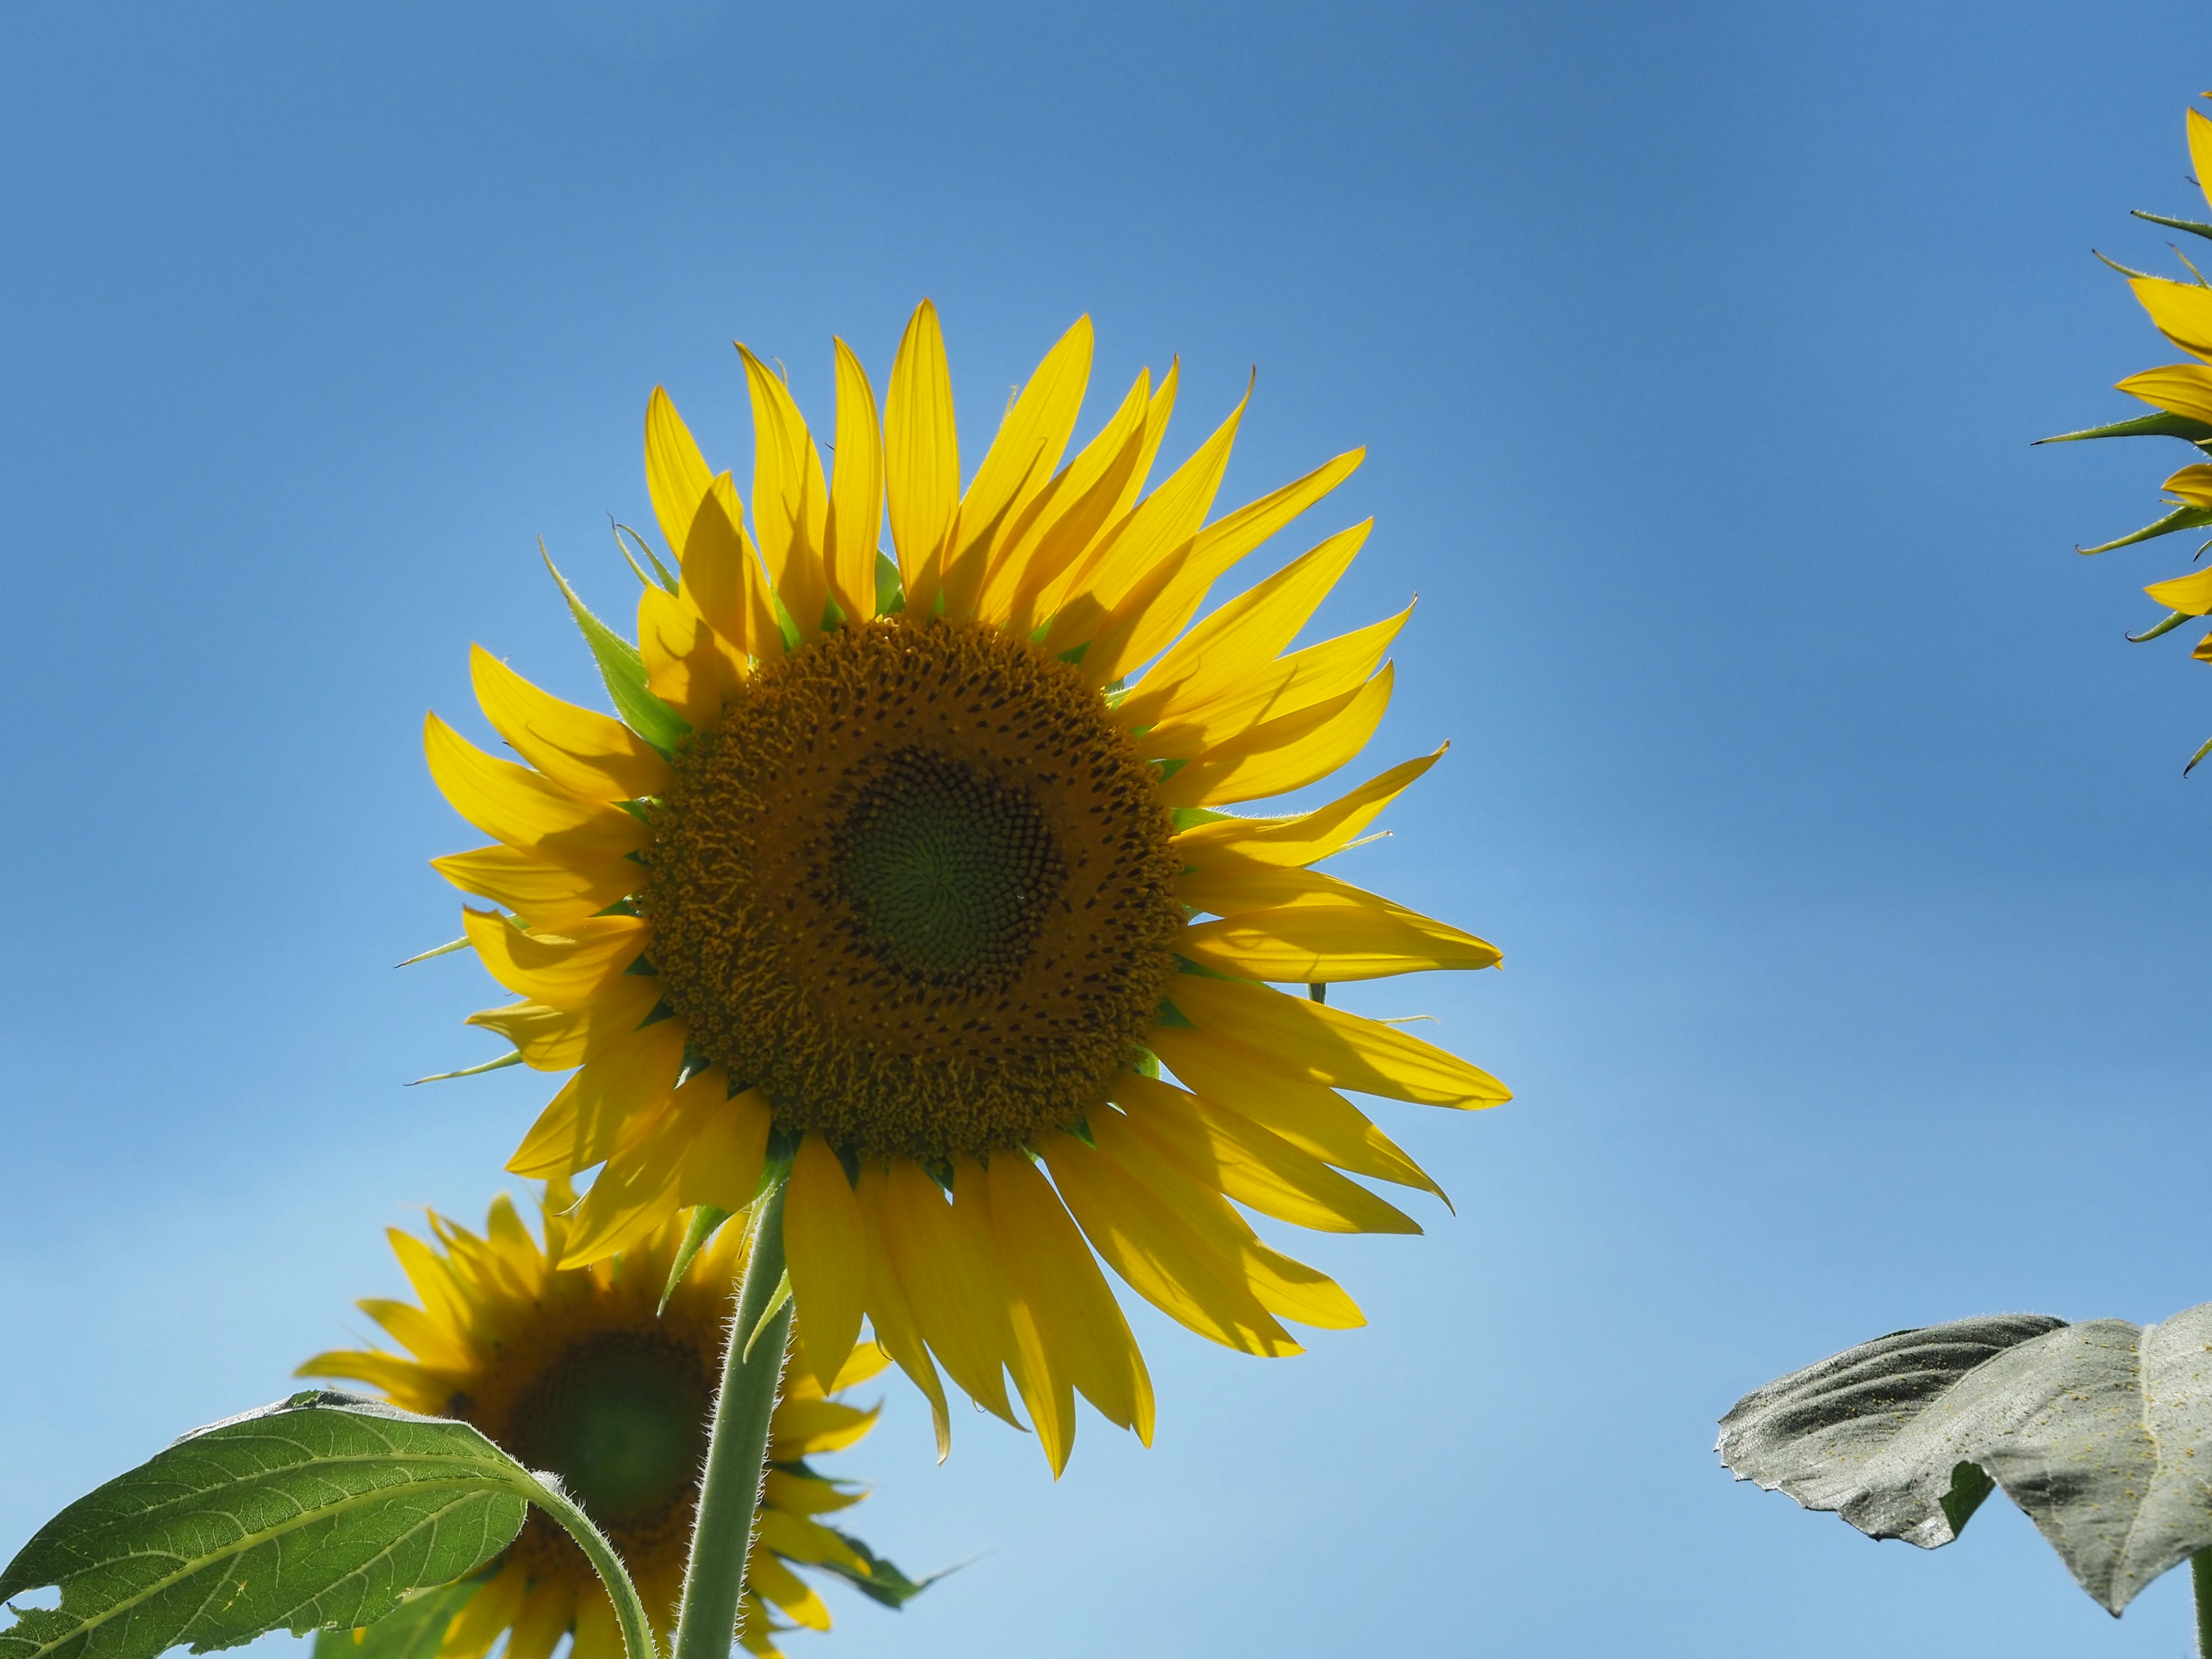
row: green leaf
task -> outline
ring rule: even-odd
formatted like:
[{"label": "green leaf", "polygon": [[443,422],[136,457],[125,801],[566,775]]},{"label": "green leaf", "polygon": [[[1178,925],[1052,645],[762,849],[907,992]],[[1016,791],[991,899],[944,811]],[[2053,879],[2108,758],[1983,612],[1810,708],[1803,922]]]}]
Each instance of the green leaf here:
[{"label": "green leaf", "polygon": [[829,1561],[811,1564],[844,1579],[873,1600],[896,1611],[936,1582],[959,1570],[958,1565],[929,1575],[919,1581],[909,1580],[890,1560],[875,1555],[864,1541],[842,1533],[835,1534],[866,1565],[866,1571],[860,1571],[842,1562]]},{"label": "green leaf", "polygon": [[2191,233],[2200,236],[2212,238],[2212,225],[2200,222],[2163,216],[2140,210],[2130,210],[2131,216],[2160,225]]},{"label": "green leaf", "polygon": [[2212,525],[2212,508],[2183,506],[2173,509],[2164,517],[2136,532],[2099,546],[2077,548],[2077,551],[2086,555],[2097,554],[2142,542],[2169,533]]},{"label": "green leaf", "polygon": [[484,1581],[473,1577],[409,1595],[394,1611],[362,1630],[339,1628],[322,1631],[315,1639],[313,1659],[434,1659],[453,1619],[463,1609]]},{"label": "green leaf", "polygon": [[540,545],[541,554],[568,605],[571,613],[592,653],[617,714],[635,733],[665,753],[672,753],[690,733],[690,726],[676,711],[650,691],[641,659],[635,647],[600,621],[583,605]]},{"label": "green leaf", "polygon": [[2139,435],[2172,436],[2194,441],[2212,439],[2212,426],[2182,415],[2162,411],[2131,419],[2058,434],[2036,441],[2037,444]]},{"label": "green leaf", "polygon": [[1832,1510],[1867,1535],[1934,1548],[1952,1541],[1989,1491],[1999,1489],[2026,1511],[2086,1592],[2116,1615],[2155,1577],[2212,1542],[2212,1504],[2205,1501],[2206,1473],[2212,1468],[2212,1303],[2148,1327],[2112,1319],[2072,1324],[2044,1316],[1994,1316],[1897,1333],[1844,1352],[1746,1395],[1723,1419],[1717,1449],[1729,1471],[1817,1510]]},{"label": "green leaf", "polygon": [[71,1505],[40,1530],[0,1575],[0,1600],[45,1585],[60,1589],[58,1608],[19,1610],[16,1623],[0,1632],[0,1659],[150,1659],[183,1643],[197,1652],[239,1644],[271,1631],[364,1626],[383,1617],[410,1591],[467,1575],[508,1545],[524,1524],[528,1475],[481,1434],[465,1424],[421,1418],[337,1391],[312,1391],[197,1431]]},{"label": "green leaf", "polygon": [[674,1259],[659,1304],[659,1310],[663,1311],[696,1256],[733,1212],[711,1205],[699,1205],[693,1209],[684,1239]]}]

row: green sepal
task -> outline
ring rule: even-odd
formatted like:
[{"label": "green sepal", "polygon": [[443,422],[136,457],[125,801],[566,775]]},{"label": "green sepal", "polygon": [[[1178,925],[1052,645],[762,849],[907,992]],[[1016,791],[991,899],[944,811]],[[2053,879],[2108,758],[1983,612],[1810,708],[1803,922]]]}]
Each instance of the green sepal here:
[{"label": "green sepal", "polygon": [[435,1659],[452,1620],[463,1610],[484,1581],[480,1576],[411,1594],[404,1599],[398,1608],[356,1632],[344,1628],[323,1630],[315,1638],[313,1659]]},{"label": "green sepal", "polygon": [[395,964],[395,968],[402,968],[466,948],[471,941],[465,936],[420,952]]},{"label": "green sepal", "polygon": [[2212,738],[2208,738],[2204,744],[2197,750],[2185,767],[2185,778],[2194,769],[2195,766],[2205,757],[2208,753],[2212,753]]},{"label": "green sepal", "polygon": [[905,597],[902,581],[898,567],[890,556],[878,551],[876,565],[876,607],[878,616],[901,613],[905,608]]},{"label": "green sepal", "polygon": [[787,1266],[783,1272],[752,1330],[746,1337],[740,1355],[741,1360],[750,1360],[754,1348],[777,1314],[792,1300],[793,1291]]},{"label": "green sepal", "polygon": [[1169,811],[1173,828],[1178,832],[1203,824],[1228,820],[1236,815],[1215,810],[1200,807],[1170,807]]},{"label": "green sepal", "polygon": [[678,594],[680,587],[679,579],[670,572],[652,547],[638,532],[628,526],[612,520],[618,545],[642,584],[652,585],[629,553],[622,538],[626,534],[637,546],[652,565],[660,586],[671,595]]},{"label": "green sepal", "polygon": [[827,1561],[811,1564],[848,1582],[860,1592],[883,1605],[896,1611],[933,1583],[959,1570],[960,1563],[915,1581],[908,1578],[890,1560],[876,1555],[863,1540],[827,1528],[866,1565],[863,1572],[842,1562]]},{"label": "green sepal", "polygon": [[2179,611],[2171,611],[2164,619],[2142,633],[2125,635],[2130,642],[2145,642],[2160,636],[2191,619],[2191,613]]},{"label": "green sepal", "polygon": [[493,1060],[443,1073],[433,1074],[414,1079],[406,1087],[432,1081],[447,1080],[478,1075],[523,1063],[524,1056],[519,1049]]},{"label": "green sepal", "polygon": [[638,649],[597,618],[580,599],[545,553],[541,542],[541,552],[594,657],[617,714],[631,730],[665,755],[672,755],[691,732],[689,724],[674,709],[651,692]]},{"label": "green sepal", "polygon": [[2166,411],[2160,412],[2097,427],[2065,433],[2035,441],[2037,444],[2142,435],[2172,436],[2194,442],[2212,440],[2212,425],[2188,416]]},{"label": "green sepal", "polygon": [[700,1251],[733,1212],[708,1204],[695,1206],[685,1234],[673,1261],[656,1310],[657,1314],[662,1312]]},{"label": "green sepal", "polygon": [[1196,1029],[1194,1023],[1170,1000],[1163,999],[1156,1017],[1158,1024],[1171,1029]]},{"label": "green sepal", "polygon": [[2163,226],[2185,231],[2212,240],[2212,225],[2201,222],[2167,216],[2141,210],[2130,210],[2131,216]]},{"label": "green sepal", "polygon": [[2085,555],[2094,555],[2146,541],[2170,533],[2212,525],[2212,508],[2184,506],[2174,509],[2160,520],[2136,532],[2099,546],[2076,548],[2077,551]]}]

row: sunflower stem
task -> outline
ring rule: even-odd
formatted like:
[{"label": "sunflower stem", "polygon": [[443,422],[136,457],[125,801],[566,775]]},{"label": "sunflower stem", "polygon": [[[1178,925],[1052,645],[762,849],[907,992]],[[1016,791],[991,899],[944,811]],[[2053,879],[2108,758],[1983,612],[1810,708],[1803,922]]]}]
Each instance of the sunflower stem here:
[{"label": "sunflower stem", "polygon": [[769,1311],[785,1271],[783,1240],[784,1183],[779,1181],[754,1206],[746,1267],[739,1288],[708,1444],[706,1466],[673,1646],[674,1659],[728,1659],[745,1586],[745,1568],[757,1510],[764,1481],[769,1424],[781,1382],[792,1320],[789,1299]]},{"label": "sunflower stem", "polygon": [[2192,1581],[2194,1592],[2198,1654],[2201,1659],[2212,1659],[2212,1547],[2195,1553],[2191,1559]]}]

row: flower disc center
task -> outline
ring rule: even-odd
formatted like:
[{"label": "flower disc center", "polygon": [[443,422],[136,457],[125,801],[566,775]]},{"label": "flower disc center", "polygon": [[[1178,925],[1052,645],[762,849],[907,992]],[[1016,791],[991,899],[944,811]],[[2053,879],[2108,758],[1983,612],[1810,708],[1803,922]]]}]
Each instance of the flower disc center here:
[{"label": "flower disc center", "polygon": [[1064,884],[1065,867],[1043,815],[1028,795],[960,759],[908,746],[891,752],[851,779],[849,801],[835,833],[831,867],[860,927],[886,961],[918,977],[947,984],[963,976],[1001,982],[1019,971],[1041,925],[1041,912]]},{"label": "flower disc center", "polygon": [[527,1467],[555,1470],[594,1520],[609,1528],[647,1519],[689,1496],[699,1476],[710,1396],[695,1353],[653,1334],[617,1331],[586,1339],[556,1358],[514,1411],[511,1451]]}]

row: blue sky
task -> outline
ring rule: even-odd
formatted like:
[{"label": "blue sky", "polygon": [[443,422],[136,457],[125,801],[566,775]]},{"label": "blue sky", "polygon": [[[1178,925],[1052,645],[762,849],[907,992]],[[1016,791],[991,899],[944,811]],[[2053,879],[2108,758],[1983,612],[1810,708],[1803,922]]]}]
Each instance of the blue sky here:
[{"label": "blue sky", "polygon": [[478,1214],[543,1087],[520,1072],[410,1091],[402,1080],[492,1052],[457,1021],[494,994],[465,958],[390,967],[455,932],[455,898],[422,860],[470,842],[422,774],[422,711],[465,714],[469,641],[580,697],[591,670],[535,560],[538,536],[609,610],[625,599],[605,514],[644,520],[637,436],[646,392],[664,381],[725,464],[747,453],[734,337],[787,363],[804,404],[825,413],[833,331],[881,379],[915,301],[941,307],[971,453],[1036,357],[1079,313],[1097,319],[1101,388],[1182,354],[1184,451],[1260,376],[1224,501],[1255,495],[1355,442],[1371,459],[1310,527],[1377,515],[1376,537],[1321,621],[1332,632],[1419,598],[1378,754],[1455,748],[1344,872],[1496,939],[1504,972],[1368,988],[1358,1006],[1419,1013],[1520,1095],[1479,1117],[1385,1108],[1384,1123],[1454,1194],[1424,1238],[1297,1240],[1363,1301],[1372,1323],[1276,1364],[1220,1352],[1137,1309],[1162,1404],[1151,1451],[1089,1418],[1066,1480],[1003,1426],[963,1419],[942,1469],[910,1392],[846,1469],[876,1482],[865,1531],[911,1570],[982,1558],[897,1618],[849,1598],[798,1654],[1851,1654],[1930,1628],[2010,1656],[2171,1653],[2186,1638],[2186,1575],[2169,1576],[2116,1625],[2075,1589],[2021,1516],[1993,1503],[1955,1547],[1925,1556],[1728,1481],[1709,1451],[1720,1412],[1766,1378],[1895,1327],[2005,1308],[2150,1321],[2209,1297],[2201,954],[2212,781],[2179,769],[2212,727],[2212,684],[2182,635],[2128,647],[2191,545],[2073,555],[2148,519],[2178,444],[2029,449],[2030,438],[2130,413],[2112,380],[2172,357],[2090,246],[2138,264],[2168,257],[2129,206],[2191,213],[2181,111],[2212,78],[2212,21],[2182,5],[944,6],[392,4],[17,9],[0,26],[12,92],[0,109],[0,434],[10,946],[0,964],[0,1284],[18,1361],[0,1374],[0,1547],[181,1429],[283,1393],[296,1360],[362,1330],[351,1298],[400,1288],[380,1231],[434,1206]]}]

